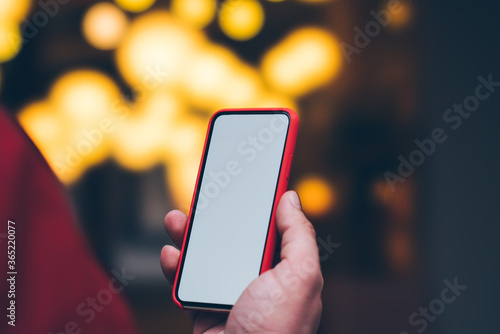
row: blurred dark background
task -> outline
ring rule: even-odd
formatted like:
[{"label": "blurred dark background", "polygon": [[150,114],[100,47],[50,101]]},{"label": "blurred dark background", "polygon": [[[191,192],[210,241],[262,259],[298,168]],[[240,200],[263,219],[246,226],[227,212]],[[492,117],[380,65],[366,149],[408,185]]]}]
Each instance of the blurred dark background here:
[{"label": "blurred dark background", "polygon": [[[68,189],[83,230],[105,272],[124,267],[137,277],[124,292],[143,333],[189,333],[191,325],[171,300],[171,290],[158,266],[161,246],[171,242],[163,229],[163,217],[171,208],[188,208],[208,116],[220,107],[289,106],[298,110],[302,122],[289,186],[300,193],[306,213],[316,227],[325,282],[321,333],[497,333],[500,327],[495,315],[500,311],[500,247],[497,240],[500,233],[500,157],[497,149],[500,142],[500,87],[490,87],[488,99],[473,100],[480,77],[500,83],[500,54],[498,9],[491,2],[347,1],[190,1],[197,6],[186,9],[182,1],[135,1],[104,2],[109,5],[90,12],[99,1],[71,0],[36,28],[33,38],[25,24],[44,8],[34,1],[23,13],[21,1],[16,3],[21,14],[16,27],[0,23],[0,32],[9,43],[0,43],[0,102],[16,116]],[[77,151],[87,138],[81,131],[99,129],[99,122],[109,116],[115,127],[75,163],[67,160],[69,150]],[[448,280],[468,287],[450,304],[439,302]],[[416,141],[427,141],[439,127],[447,140],[434,145],[432,154],[419,153]],[[447,112],[453,105],[479,101],[470,113]],[[397,175],[402,161],[418,160],[409,176]],[[230,17],[241,10],[249,16],[249,26],[240,26]],[[431,317],[425,321],[421,314],[409,320],[420,307],[430,308]],[[387,25],[378,23],[373,15],[382,11],[391,19]],[[451,122],[444,115],[460,117],[460,127]],[[20,49],[15,37],[26,40]],[[70,165],[68,171],[60,168],[60,163]],[[150,69],[161,72],[156,80]],[[226,84],[238,88],[228,93]],[[152,74],[152,85],[144,82]],[[216,95],[207,97],[204,88]]]}]

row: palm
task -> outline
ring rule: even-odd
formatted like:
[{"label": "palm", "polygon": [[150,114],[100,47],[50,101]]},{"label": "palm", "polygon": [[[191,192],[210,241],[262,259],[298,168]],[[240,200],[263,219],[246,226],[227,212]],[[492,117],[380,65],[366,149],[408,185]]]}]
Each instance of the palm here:
[{"label": "palm", "polygon": [[[301,211],[293,208],[288,201],[282,200],[278,208],[277,217],[277,227],[282,237],[281,254],[281,260],[275,267],[256,278],[244,291],[233,307],[230,313],[190,312],[188,314],[193,323],[195,334],[232,333],[247,333],[251,332],[266,333],[312,333],[316,331],[321,313],[321,301],[320,296],[323,283],[320,268],[314,230]],[[178,211],[165,217],[165,226],[175,243],[179,243],[183,235],[187,217]],[[179,251],[171,246],[167,246],[162,251],[161,264],[167,278],[172,283],[179,258]]]},{"label": "palm", "polygon": [[[194,321],[194,333],[204,333],[208,334],[217,333],[246,333],[250,332],[267,333],[308,333],[311,323],[318,321],[312,317],[321,313],[321,303],[314,304],[315,295],[308,291],[297,292],[295,287],[299,286],[306,272],[300,273],[292,272],[288,262],[280,262],[277,267],[256,278],[242,294],[228,315],[205,312],[198,312]],[[301,307],[297,308],[297,304],[292,299],[304,299],[304,295],[309,295],[308,302],[300,303]],[[302,297],[288,293],[293,290]]]}]

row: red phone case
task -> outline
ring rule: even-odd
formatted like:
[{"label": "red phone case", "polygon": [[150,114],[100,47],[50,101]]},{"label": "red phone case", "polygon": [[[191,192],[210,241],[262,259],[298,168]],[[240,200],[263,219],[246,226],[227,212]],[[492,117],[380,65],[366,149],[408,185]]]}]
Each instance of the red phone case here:
[{"label": "red phone case", "polygon": [[[272,265],[276,243],[277,233],[275,218],[275,213],[281,197],[287,190],[288,182],[299,125],[299,119],[297,114],[292,109],[286,108],[236,108],[234,109],[222,109],[213,114],[209,122],[202,155],[192,199],[187,223],[185,231],[189,230],[197,192],[199,191],[199,187],[200,175],[205,157],[210,130],[214,119],[220,114],[233,112],[278,111],[287,113],[290,120],[281,167],[279,175],[277,188],[266,242],[260,272],[261,274],[270,269]],[[185,308],[177,297],[176,293],[178,285],[181,263],[184,259],[184,255],[188,233],[185,233],[181,250],[172,292],[174,303],[183,310]],[[228,312],[228,309],[222,309],[218,310],[211,307],[210,310],[215,311]],[[199,309],[207,309],[200,307]]]}]

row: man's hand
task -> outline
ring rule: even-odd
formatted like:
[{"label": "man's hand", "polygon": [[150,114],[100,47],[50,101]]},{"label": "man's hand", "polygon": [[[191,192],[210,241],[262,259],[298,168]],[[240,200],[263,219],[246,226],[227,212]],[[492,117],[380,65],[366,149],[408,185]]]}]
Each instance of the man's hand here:
[{"label": "man's hand", "polygon": [[[323,283],[314,229],[301,210],[300,201],[295,191],[289,191],[282,196],[277,211],[277,228],[282,240],[281,247],[281,261],[273,268],[267,271],[255,279],[244,291],[228,315],[224,314],[204,312],[188,312],[194,327],[194,333],[284,333],[288,334],[299,333],[316,333],[318,327],[322,309],[321,294]],[[174,210],[165,215],[165,228],[177,246],[181,246],[187,221],[187,217],[182,212]],[[180,253],[174,246],[164,246],[161,255],[161,265],[168,282],[173,283]]]}]

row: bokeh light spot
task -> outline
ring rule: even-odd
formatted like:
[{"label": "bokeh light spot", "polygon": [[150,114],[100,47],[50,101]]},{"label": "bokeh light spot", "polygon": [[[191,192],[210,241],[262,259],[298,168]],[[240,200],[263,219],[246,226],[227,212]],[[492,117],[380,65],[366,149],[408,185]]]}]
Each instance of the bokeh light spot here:
[{"label": "bokeh light spot", "polygon": [[235,40],[243,41],[251,39],[259,33],[262,28],[264,21],[264,12],[259,2],[255,0],[227,0],[222,4],[219,15],[219,25],[222,31],[229,37]]},{"label": "bokeh light spot", "polygon": [[19,122],[27,133],[39,147],[43,148],[52,145],[57,145],[57,140],[65,136],[60,136],[63,129],[60,123],[62,123],[56,113],[53,112],[54,108],[43,102],[36,102],[27,106],[19,116]]},{"label": "bokeh light spot", "polygon": [[178,83],[182,78],[186,67],[190,65],[189,58],[205,41],[200,33],[182,24],[166,11],[159,11],[143,15],[132,23],[122,45],[117,49],[116,58],[118,67],[125,80],[133,87],[143,87],[149,90]]},{"label": "bokeh light spot", "polygon": [[272,87],[281,92],[294,96],[298,96],[303,95],[331,81],[338,73],[341,67],[342,61],[342,54],[337,41],[335,37],[329,33],[319,28],[308,27],[306,28],[301,28],[293,32],[277,45],[270,50],[265,56],[262,63],[262,71],[264,76]]},{"label": "bokeh light spot", "polygon": [[26,16],[31,6],[31,0],[0,0],[0,21],[4,21],[4,20],[8,19],[12,21],[21,21],[22,18]]},{"label": "bokeh light spot", "polygon": [[221,100],[222,95],[226,94],[223,89],[230,79],[233,71],[237,65],[236,59],[232,53],[223,47],[212,47],[204,48],[193,57],[182,82],[185,91],[188,96],[194,103],[196,107],[211,109],[215,110],[215,106]]},{"label": "bokeh light spot", "polygon": [[170,93],[165,91],[158,91],[148,95],[146,99],[133,110],[130,115],[122,121],[116,131],[114,146],[114,155],[117,161],[124,167],[134,170],[144,170],[164,161],[165,159],[165,147],[170,142],[172,130],[171,124],[179,114],[185,111],[184,106],[176,95]]},{"label": "bokeh light spot", "polygon": [[255,106],[260,97],[262,89],[260,79],[255,69],[241,62],[232,52],[225,48],[217,46],[211,46],[200,50],[192,59],[191,64],[188,69],[183,81],[183,86],[186,93],[195,106],[202,109],[214,111],[218,109],[230,106],[239,106],[244,105],[248,107]]},{"label": "bokeh light spot", "polygon": [[22,39],[19,27],[14,23],[6,19],[0,19],[0,63],[5,62],[10,60],[16,56],[20,50],[22,46]]},{"label": "bokeh light spot", "polygon": [[316,217],[322,216],[334,209],[337,201],[337,195],[335,190],[329,182],[320,176],[313,175],[311,176],[307,176],[299,181],[296,186],[296,189],[300,197],[303,209],[306,214]]},{"label": "bokeh light spot", "polygon": [[397,29],[401,29],[407,26],[411,22],[412,18],[412,5],[407,2],[400,1],[395,5],[396,2],[392,3],[390,0],[387,5],[387,9],[391,14],[391,20],[389,24],[391,28]]},{"label": "bokeh light spot", "polygon": [[212,21],[215,15],[216,9],[216,1],[212,0],[173,0],[171,4],[171,11],[173,15],[195,27],[200,29],[204,27]]},{"label": "bokeh light spot", "polygon": [[107,76],[99,72],[90,70],[78,70],[66,74],[59,78],[52,88],[51,95],[51,99],[61,112],[66,115],[78,125],[93,126],[103,118],[112,114],[114,101],[120,98],[120,93],[114,82]]},{"label": "bokeh light spot", "polygon": [[128,25],[128,21],[126,15],[116,6],[110,3],[98,3],[90,8],[85,15],[82,26],[83,34],[88,43],[96,48],[104,50],[109,50],[118,47],[124,36]]},{"label": "bokeh light spot", "polygon": [[[54,106],[44,101],[45,102],[35,102],[27,106],[19,113],[18,118],[19,122],[25,131],[38,148],[60,180],[66,183],[70,183],[76,180],[88,165],[83,160],[73,164],[71,160],[69,164],[67,160],[71,150],[68,139],[72,132],[68,126],[67,120],[59,114]],[[72,155],[70,159],[75,158]]]},{"label": "bokeh light spot", "polygon": [[115,0],[115,3],[122,8],[127,11],[132,12],[141,12],[146,10],[152,6],[155,2],[157,0]]}]

